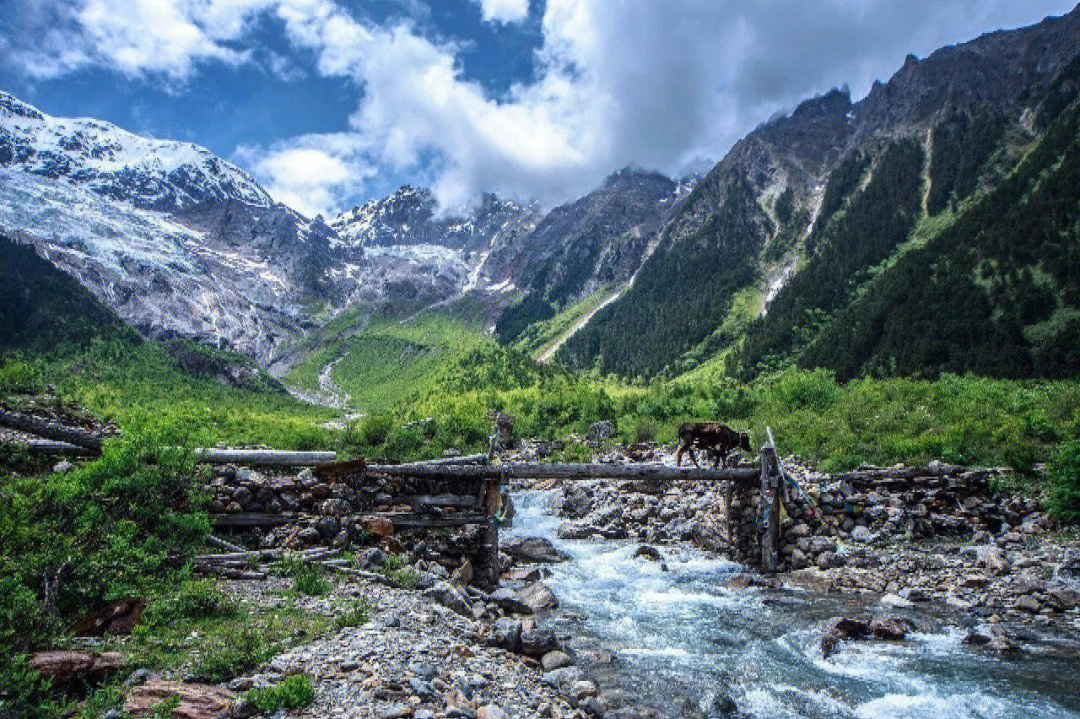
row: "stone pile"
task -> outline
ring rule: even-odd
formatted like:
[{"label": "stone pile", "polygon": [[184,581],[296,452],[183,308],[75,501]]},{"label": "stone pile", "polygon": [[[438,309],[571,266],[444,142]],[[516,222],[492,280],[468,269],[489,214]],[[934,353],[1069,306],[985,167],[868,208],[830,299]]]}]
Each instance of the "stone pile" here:
[{"label": "stone pile", "polygon": [[[266,473],[247,468],[226,465],[216,469],[205,489],[210,496],[209,513],[223,526],[231,526],[250,535],[264,548],[284,548],[294,550],[327,545],[344,549],[376,544],[386,551],[400,555],[408,562],[439,578],[447,577],[467,566],[469,577],[480,576],[479,568],[486,562],[482,545],[483,529],[479,525],[433,528],[397,526],[383,515],[413,509],[403,501],[407,496],[445,491],[415,480],[405,480],[367,474],[331,480],[320,478],[310,468],[291,473]],[[477,495],[479,484],[466,482],[459,492]]]},{"label": "stone pile", "polygon": [[[869,468],[830,476],[788,466],[788,471],[794,482],[785,484],[781,518],[781,569],[823,568],[843,566],[848,545],[883,543],[896,539],[921,540],[944,537],[970,537],[980,531],[996,536],[1013,531],[1036,535],[1053,526],[1036,501],[1014,497],[1002,502],[993,497],[992,484],[1007,471],[992,469],[969,469],[937,463],[924,467]],[[743,486],[733,491],[731,528],[735,540],[729,547],[723,487],[720,483],[608,482],[566,483],[553,497],[554,508],[566,521],[558,530],[562,538],[632,538],[649,543],[686,541],[711,551],[724,551],[736,559],[755,565],[760,559],[759,539],[764,513],[757,486]]]}]

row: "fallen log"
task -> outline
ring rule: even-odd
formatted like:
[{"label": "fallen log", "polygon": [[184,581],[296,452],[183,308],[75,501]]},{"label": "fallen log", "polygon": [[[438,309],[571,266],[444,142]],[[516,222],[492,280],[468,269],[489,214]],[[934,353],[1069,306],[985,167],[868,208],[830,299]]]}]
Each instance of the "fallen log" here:
[{"label": "fallen log", "polygon": [[654,480],[671,481],[713,481],[728,480],[743,484],[755,483],[760,480],[760,470],[753,468],[680,468],[657,464],[599,464],[509,463],[498,465],[447,465],[425,464],[391,465],[367,465],[368,472],[393,476],[433,479],[493,480],[510,479],[555,479],[571,481],[598,479]]},{"label": "fallen log", "polygon": [[409,466],[413,465],[430,466],[478,465],[484,465],[488,464],[490,460],[488,454],[474,454],[461,456],[418,461],[398,466]]},{"label": "fallen log", "polygon": [[235,552],[244,552],[248,551],[243,547],[219,538],[213,535],[208,535],[207,540],[208,542],[215,545],[229,550]]},{"label": "fallen log", "polygon": [[236,528],[269,527],[277,526],[296,521],[300,517],[293,515],[274,513],[267,513],[244,512],[238,513],[209,514],[211,525],[216,528]]},{"label": "fallen log", "polygon": [[253,466],[311,467],[333,463],[336,459],[337,453],[333,451],[295,451],[264,449],[234,449],[200,448],[193,451],[197,462],[209,464],[239,464]]},{"label": "fallen log", "polygon": [[66,426],[57,422],[21,412],[17,412],[4,408],[0,408],[0,426],[20,431],[50,440],[82,448],[93,453],[100,453],[103,435],[86,429]]},{"label": "fallen log", "polygon": [[96,456],[96,452],[92,450],[65,442],[43,439],[32,440],[11,442],[11,444],[22,449],[32,455],[68,456],[75,457],[89,457]]},{"label": "fallen log", "polygon": [[449,513],[438,516],[430,516],[408,512],[384,512],[365,515],[360,521],[370,518],[383,519],[390,521],[395,527],[414,527],[427,528],[450,527],[471,524],[486,524],[490,520],[482,513]]}]

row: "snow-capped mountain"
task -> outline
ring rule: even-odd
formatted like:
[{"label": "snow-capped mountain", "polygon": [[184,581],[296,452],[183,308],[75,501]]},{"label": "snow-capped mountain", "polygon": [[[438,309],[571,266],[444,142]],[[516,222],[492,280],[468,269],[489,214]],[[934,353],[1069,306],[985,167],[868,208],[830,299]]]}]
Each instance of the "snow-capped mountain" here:
[{"label": "snow-capped mountain", "polygon": [[[429,190],[406,185],[387,197],[368,201],[341,214],[329,223],[336,235],[335,250],[345,257],[358,250],[363,250],[363,262],[349,261],[331,270],[335,286],[351,286],[347,301],[388,299],[430,303],[444,301],[471,290],[503,291],[507,286],[491,287],[498,268],[488,266],[487,261],[493,248],[508,244],[532,231],[542,216],[537,205],[521,205],[486,194],[475,207],[462,214],[440,215],[434,198]],[[351,282],[341,281],[345,276],[353,278]]]},{"label": "snow-capped mountain", "polygon": [[53,118],[8,94],[0,93],[0,230],[28,244],[77,279],[147,336],[179,334],[234,348],[266,361],[305,324],[299,301],[320,290],[327,267],[330,230],[278,204],[243,170],[192,144],[144,138],[98,120]]},{"label": "snow-capped mountain", "polygon": [[6,93],[0,91],[0,165],[15,166],[27,172],[51,178],[65,178],[84,185],[107,197],[128,201],[140,208],[174,211],[204,203],[233,199],[252,206],[269,207],[275,203],[252,177],[238,167],[219,158],[204,148],[189,143],[145,138],[99,120],[54,118]]}]

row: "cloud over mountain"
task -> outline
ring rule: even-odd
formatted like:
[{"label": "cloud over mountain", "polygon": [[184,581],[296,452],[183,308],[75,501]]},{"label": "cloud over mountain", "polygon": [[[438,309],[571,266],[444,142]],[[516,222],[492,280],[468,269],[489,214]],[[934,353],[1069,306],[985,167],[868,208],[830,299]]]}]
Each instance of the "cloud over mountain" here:
[{"label": "cloud over mountain", "polygon": [[[348,126],[324,135],[309,135],[237,152],[280,199],[308,212],[332,210],[364,194],[365,182],[376,173],[433,178],[435,195],[444,206],[460,206],[484,191],[553,203],[584,193],[614,169],[630,164],[674,174],[721,154],[748,129],[806,95],[848,82],[857,97],[900,65],[907,52],[922,53],[997,27],[1023,24],[1071,8],[1064,0],[975,0],[963,3],[889,0],[780,0],[767,4],[731,0],[610,3],[599,0],[548,0],[542,8],[534,73],[499,93],[462,69],[471,39],[395,16],[383,22],[331,0],[52,0],[43,3],[16,0],[17,15],[0,46],[24,72],[53,77],[86,66],[110,67],[132,77],[184,79],[215,63],[249,63],[260,48],[253,28],[263,19],[275,23],[296,55],[311,58],[314,73],[349,78],[357,96]],[[529,12],[525,0],[481,0],[479,10],[494,32],[512,33]]]}]

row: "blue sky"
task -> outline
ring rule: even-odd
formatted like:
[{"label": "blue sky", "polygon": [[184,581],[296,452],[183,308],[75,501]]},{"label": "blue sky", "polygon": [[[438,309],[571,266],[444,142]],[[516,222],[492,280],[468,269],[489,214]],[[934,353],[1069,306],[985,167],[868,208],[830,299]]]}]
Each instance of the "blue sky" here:
[{"label": "blue sky", "polygon": [[432,186],[444,207],[460,207],[484,191],[551,204],[583,194],[619,167],[630,165],[676,174],[709,164],[757,123],[807,97],[846,83],[859,98],[875,79],[886,79],[911,51],[919,55],[989,30],[1024,25],[1073,8],[1064,0],[818,0],[378,0],[4,0],[0,21],[0,87],[56,116],[94,116],[143,134],[194,141],[250,170],[279,199],[309,214],[334,212],[408,182]]}]

